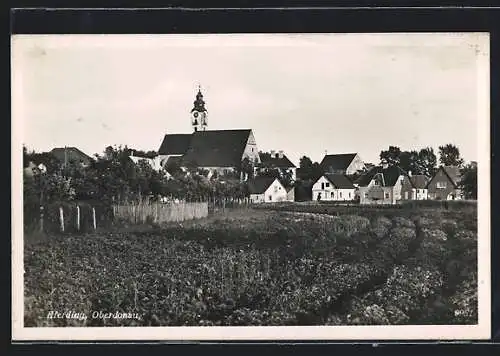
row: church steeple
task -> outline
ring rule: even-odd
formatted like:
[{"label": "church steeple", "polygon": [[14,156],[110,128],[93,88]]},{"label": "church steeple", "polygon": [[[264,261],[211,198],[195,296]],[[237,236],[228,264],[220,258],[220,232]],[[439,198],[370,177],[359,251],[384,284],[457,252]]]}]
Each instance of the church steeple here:
[{"label": "church steeple", "polygon": [[194,129],[194,131],[205,130],[207,126],[207,114],[208,114],[203,97],[200,86],[198,86],[198,92],[196,96],[196,100],[193,103],[193,108],[191,112],[192,125]]}]

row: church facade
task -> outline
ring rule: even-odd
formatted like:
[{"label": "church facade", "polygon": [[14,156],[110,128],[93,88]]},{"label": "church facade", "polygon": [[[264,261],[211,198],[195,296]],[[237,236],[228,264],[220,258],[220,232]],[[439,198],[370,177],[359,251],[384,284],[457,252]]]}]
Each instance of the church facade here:
[{"label": "church facade", "polygon": [[163,139],[158,152],[162,166],[167,166],[172,163],[184,168],[191,167],[203,168],[211,173],[226,174],[241,166],[242,161],[247,158],[254,163],[260,163],[260,159],[257,145],[252,129],[208,130],[208,112],[200,89],[199,88],[191,113],[191,125],[194,131],[184,134],[166,134]]}]

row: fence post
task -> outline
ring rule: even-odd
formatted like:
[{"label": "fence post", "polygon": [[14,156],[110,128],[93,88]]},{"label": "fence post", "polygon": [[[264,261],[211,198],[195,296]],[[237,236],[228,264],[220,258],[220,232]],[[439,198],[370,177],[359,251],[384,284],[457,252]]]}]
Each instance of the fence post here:
[{"label": "fence post", "polygon": [[64,217],[63,208],[61,207],[59,207],[59,212],[60,228],[61,232],[64,232]]},{"label": "fence post", "polygon": [[92,212],[93,224],[93,228],[95,232],[96,229],[96,218],[95,207],[92,207]]},{"label": "fence post", "polygon": [[80,208],[78,204],[77,206],[76,223],[77,231],[80,231]]},{"label": "fence post", "polygon": [[40,209],[40,232],[43,232],[44,230],[44,208],[41,204]]}]

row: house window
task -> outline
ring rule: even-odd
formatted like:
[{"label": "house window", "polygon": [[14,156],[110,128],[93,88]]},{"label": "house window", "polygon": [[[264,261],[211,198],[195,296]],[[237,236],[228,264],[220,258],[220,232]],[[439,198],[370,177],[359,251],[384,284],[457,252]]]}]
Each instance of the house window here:
[{"label": "house window", "polygon": [[351,192],[349,192],[348,195],[349,198],[351,198]]},{"label": "house window", "polygon": [[368,198],[368,194],[366,191],[364,194],[365,199],[366,198]]},{"label": "house window", "polygon": [[342,192],[339,192],[339,198],[342,198]]},{"label": "house window", "polygon": [[379,184],[378,180],[374,180],[374,185],[378,186]]},{"label": "house window", "polygon": [[321,183],[321,189],[323,190],[325,187],[325,183]]},{"label": "house window", "polygon": [[254,148],[251,148],[251,152],[254,152]]},{"label": "house window", "polygon": [[386,192],[385,194],[385,198],[388,199],[389,197],[389,193]]},{"label": "house window", "polygon": [[436,188],[439,189],[445,189],[447,185],[446,182],[437,182]]},{"label": "house window", "polygon": [[269,201],[272,201],[272,195],[269,195],[268,198]]},{"label": "house window", "polygon": [[334,198],[334,192],[331,192],[331,198]]},{"label": "house window", "polygon": [[327,182],[325,183],[325,187],[329,187],[330,184]]}]

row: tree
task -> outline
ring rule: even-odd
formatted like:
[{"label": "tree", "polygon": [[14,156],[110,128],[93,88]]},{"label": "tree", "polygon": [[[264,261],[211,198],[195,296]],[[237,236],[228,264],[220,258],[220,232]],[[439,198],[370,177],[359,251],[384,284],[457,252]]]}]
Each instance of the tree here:
[{"label": "tree", "polygon": [[400,163],[401,155],[401,151],[399,147],[395,146],[389,146],[389,149],[385,151],[381,151],[380,156],[381,165],[382,164],[386,164],[390,166],[398,166]]},{"label": "tree", "polygon": [[298,178],[305,181],[316,181],[324,173],[319,163],[315,162],[313,163],[311,159],[307,156],[303,156],[300,160],[298,174]]},{"label": "tree", "polygon": [[459,187],[463,190],[464,195],[466,199],[477,199],[477,164],[469,163],[460,170],[461,174],[461,179],[459,183]]},{"label": "tree", "polygon": [[254,174],[254,162],[253,162],[247,157],[245,157],[242,161],[240,167],[237,167],[237,171],[239,174],[243,174],[245,176],[249,178],[252,178]]},{"label": "tree", "polygon": [[459,167],[463,165],[464,161],[460,156],[460,153],[458,147],[452,144],[447,144],[443,146],[439,146],[439,154],[440,158],[439,159],[441,164],[445,166],[459,166]]},{"label": "tree", "polygon": [[421,169],[421,173],[430,177],[431,176],[435,173],[435,171],[437,160],[436,156],[432,147],[428,147],[421,149],[418,154],[418,158],[420,167]]},{"label": "tree", "polygon": [[407,172],[411,172],[413,174],[422,174],[423,168],[421,167],[421,163],[419,159],[419,154],[418,152],[413,150],[414,151],[405,151],[401,152],[400,159],[400,166],[403,170]]}]

